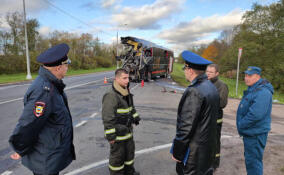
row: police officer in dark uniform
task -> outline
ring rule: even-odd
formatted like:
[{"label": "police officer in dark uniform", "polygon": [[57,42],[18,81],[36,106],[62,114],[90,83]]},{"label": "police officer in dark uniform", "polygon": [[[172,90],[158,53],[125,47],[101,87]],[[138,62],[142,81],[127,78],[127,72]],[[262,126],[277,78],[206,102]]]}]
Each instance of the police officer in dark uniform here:
[{"label": "police officer in dark uniform", "polygon": [[24,108],[19,120],[9,140],[12,147],[15,151],[11,158],[16,159],[22,158],[22,164],[32,171],[36,175],[57,175],[75,159],[75,152],[73,142],[73,132],[72,119],[68,104],[66,95],[64,92],[65,85],[62,80],[68,70],[68,66],[71,62],[67,56],[69,49],[69,45],[62,43],[48,49],[37,57],[37,61],[43,64],[39,70],[39,74],[27,91],[24,97]]},{"label": "police officer in dark uniform", "polygon": [[216,88],[207,78],[205,71],[207,65],[211,63],[211,62],[190,51],[182,51],[182,57],[185,61],[184,69],[185,76],[191,83],[185,91],[179,103],[177,116],[176,135],[172,147],[172,159],[177,161],[176,170],[179,175],[189,174],[187,175],[208,175],[213,174],[213,168],[211,168],[215,156],[216,136],[216,124],[217,126],[216,118],[219,107],[219,95]]},{"label": "police officer in dark uniform", "polygon": [[104,126],[105,136],[108,141],[109,141],[110,145],[109,169],[111,175],[139,175],[139,173],[134,170],[135,144],[133,138],[133,124],[138,125],[140,120],[139,114],[136,112],[133,101],[133,95],[129,91],[128,87],[129,83],[129,76],[128,72],[124,69],[117,69],[115,73],[115,79],[113,83],[112,88],[103,96],[102,107],[102,117]]}]

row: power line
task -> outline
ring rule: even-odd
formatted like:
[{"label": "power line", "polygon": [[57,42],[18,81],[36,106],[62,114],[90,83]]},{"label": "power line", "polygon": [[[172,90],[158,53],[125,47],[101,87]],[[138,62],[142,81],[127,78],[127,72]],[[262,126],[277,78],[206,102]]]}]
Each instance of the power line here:
[{"label": "power line", "polygon": [[[52,3],[47,0],[44,0],[45,2],[57,10],[68,16],[73,19],[91,28],[95,28],[93,26],[80,19],[75,16],[71,14],[56,6]],[[110,36],[114,36],[104,31],[100,30],[99,29],[97,33],[101,32],[106,34]]]}]

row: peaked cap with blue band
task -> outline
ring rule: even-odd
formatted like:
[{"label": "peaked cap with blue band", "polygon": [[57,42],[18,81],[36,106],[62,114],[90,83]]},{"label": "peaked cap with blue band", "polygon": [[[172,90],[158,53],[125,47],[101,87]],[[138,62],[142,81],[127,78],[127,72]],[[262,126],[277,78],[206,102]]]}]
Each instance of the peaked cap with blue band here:
[{"label": "peaked cap with blue band", "polygon": [[245,71],[244,72],[244,73],[249,75],[256,74],[261,75],[261,70],[262,72],[261,68],[254,66],[248,66],[247,70]]},{"label": "peaked cap with blue band", "polygon": [[212,64],[212,62],[192,52],[185,50],[187,51],[183,51],[181,55],[182,55],[182,57],[185,61],[185,62],[188,66],[188,67],[199,70],[205,70],[207,66],[207,65]]},{"label": "peaked cap with blue band", "polygon": [[37,57],[37,61],[47,66],[56,66],[62,64],[60,63],[68,59],[67,55],[69,51],[69,46],[66,44],[64,43],[53,46],[42,53]]}]

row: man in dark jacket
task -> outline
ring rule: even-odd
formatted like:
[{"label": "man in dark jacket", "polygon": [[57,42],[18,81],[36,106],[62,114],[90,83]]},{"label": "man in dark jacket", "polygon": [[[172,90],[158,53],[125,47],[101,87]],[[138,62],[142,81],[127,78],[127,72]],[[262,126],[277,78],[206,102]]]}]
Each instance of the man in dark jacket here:
[{"label": "man in dark jacket", "polygon": [[39,75],[33,82],[27,91],[24,97],[24,110],[9,140],[9,141],[15,152],[11,157],[13,159],[18,159],[22,157],[22,164],[31,170],[36,175],[57,175],[75,159],[75,154],[73,142],[73,132],[72,119],[64,89],[65,85],[62,80],[68,70],[68,66],[71,62],[67,56],[69,50],[69,46],[63,43],[50,48],[37,57],[37,61],[43,64],[39,70]]},{"label": "man in dark jacket", "polygon": [[261,70],[259,67],[249,66],[245,73],[245,82],[248,87],[248,89],[244,92],[243,97],[239,105],[237,113],[237,127],[239,134],[243,137],[245,157],[246,170],[248,175],[263,175],[263,165],[262,161],[263,157],[263,154],[266,144],[268,132],[270,131],[271,127],[272,96],[274,91],[272,85],[266,80],[261,78]]},{"label": "man in dark jacket", "polygon": [[133,101],[133,95],[129,91],[128,87],[129,83],[129,76],[128,72],[124,69],[117,69],[115,73],[115,79],[112,86],[111,90],[103,96],[102,105],[102,117],[104,126],[105,136],[110,144],[109,169],[111,175],[139,175],[139,173],[135,171],[134,166],[135,146],[133,138],[133,124],[138,125],[140,120],[139,114],[136,112]]},{"label": "man in dark jacket", "polygon": [[[187,174],[194,175],[208,175],[213,173],[213,169],[211,167],[215,156],[216,136],[216,118],[219,107],[219,95],[216,88],[207,78],[205,71],[207,65],[212,63],[211,62],[189,51],[182,52],[182,57],[185,61],[184,71],[186,79],[190,81],[191,83],[185,91],[181,99],[178,107],[177,122],[176,135],[172,146],[173,160],[177,161],[176,170],[179,175]],[[189,149],[190,150],[188,158],[186,155]]]},{"label": "man in dark jacket", "polygon": [[217,141],[215,159],[213,164],[213,168],[215,169],[219,167],[220,161],[220,156],[221,138],[221,133],[223,118],[223,108],[225,108],[227,104],[228,99],[228,95],[229,91],[228,90],[228,86],[222,81],[218,78],[219,74],[219,66],[216,64],[209,64],[206,69],[206,73],[208,77],[209,80],[214,84],[217,89],[219,93],[220,99],[220,107],[218,111],[217,122],[217,132],[216,137],[217,135]]}]

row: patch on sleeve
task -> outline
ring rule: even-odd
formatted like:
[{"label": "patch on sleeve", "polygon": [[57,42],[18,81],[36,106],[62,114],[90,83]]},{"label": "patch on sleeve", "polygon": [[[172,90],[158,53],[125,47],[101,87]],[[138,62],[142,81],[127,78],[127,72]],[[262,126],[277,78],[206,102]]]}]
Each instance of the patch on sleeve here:
[{"label": "patch on sleeve", "polygon": [[44,114],[45,104],[44,102],[36,102],[35,104],[34,111],[33,111],[35,116],[38,117],[42,116]]}]

